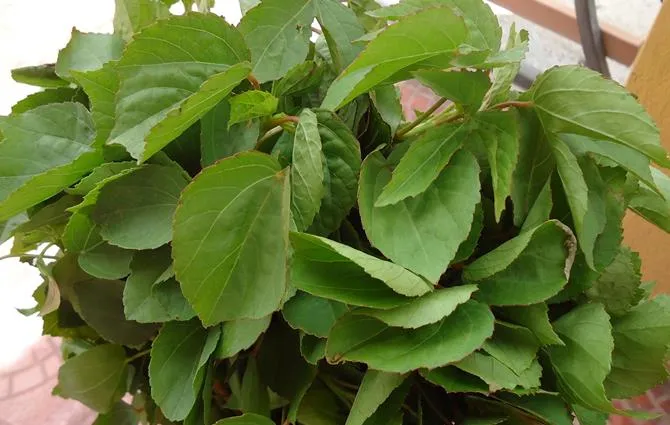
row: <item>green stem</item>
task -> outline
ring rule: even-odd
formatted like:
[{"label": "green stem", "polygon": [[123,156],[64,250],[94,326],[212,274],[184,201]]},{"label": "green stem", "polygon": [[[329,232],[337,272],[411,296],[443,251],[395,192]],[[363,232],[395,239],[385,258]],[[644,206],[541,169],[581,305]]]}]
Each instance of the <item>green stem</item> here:
[{"label": "green stem", "polygon": [[277,126],[267,131],[264,135],[259,138],[255,146],[255,150],[266,152],[265,148],[265,144],[272,139],[272,137],[284,130],[281,126]]},{"label": "green stem", "polygon": [[4,256],[0,256],[0,261],[11,258],[17,258],[26,257],[33,258],[50,259],[57,260],[60,258],[59,257],[40,254],[34,254],[24,253],[22,254],[9,254]]},{"label": "green stem", "polygon": [[151,349],[147,349],[140,352],[139,352],[127,359],[126,358],[126,363],[130,363],[135,360],[144,356],[150,353]]},{"label": "green stem", "polygon": [[535,104],[534,103],[530,101],[506,101],[495,105],[490,108],[493,109],[504,109],[512,107],[521,108],[526,108],[531,107]]},{"label": "green stem", "polygon": [[441,98],[436,102],[427,110],[417,117],[415,120],[399,129],[396,133],[395,138],[399,140],[402,140],[404,136],[416,127],[427,119],[449,99]]}]

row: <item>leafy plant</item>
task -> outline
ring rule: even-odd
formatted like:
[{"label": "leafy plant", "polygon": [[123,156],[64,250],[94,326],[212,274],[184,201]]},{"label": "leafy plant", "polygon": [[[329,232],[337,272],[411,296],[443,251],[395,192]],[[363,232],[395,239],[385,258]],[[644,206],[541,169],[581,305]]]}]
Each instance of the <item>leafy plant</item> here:
[{"label": "leafy plant", "polygon": [[[167,7],[175,1],[116,0],[115,34],[74,33],[55,64],[14,70],[15,80],[45,88],[14,105],[11,115],[0,118],[0,216],[3,240],[14,237],[12,254],[39,268],[45,280],[35,293],[46,334],[62,337],[65,361],[54,393],[79,401],[101,413],[95,424],[287,424],[317,425],[436,424],[571,424],[575,416],[584,424],[604,424],[609,414],[649,417],[648,413],[616,410],[610,400],[635,396],[668,378],[664,365],[670,336],[670,297],[650,297],[651,285],[641,283],[639,256],[622,245],[621,221],[628,208],[670,232],[670,179],[651,165],[670,166],[653,122],[626,89],[578,65],[554,68],[541,75],[529,91],[518,93],[511,85],[527,49],[528,35],[512,27],[505,47],[495,14],[480,0],[409,0],[381,9],[373,1],[271,0],[241,2],[245,16],[236,28],[209,11],[212,1],[184,1],[188,14],[172,16]],[[395,82],[414,78],[431,88],[441,99],[412,122],[404,122]]]}]

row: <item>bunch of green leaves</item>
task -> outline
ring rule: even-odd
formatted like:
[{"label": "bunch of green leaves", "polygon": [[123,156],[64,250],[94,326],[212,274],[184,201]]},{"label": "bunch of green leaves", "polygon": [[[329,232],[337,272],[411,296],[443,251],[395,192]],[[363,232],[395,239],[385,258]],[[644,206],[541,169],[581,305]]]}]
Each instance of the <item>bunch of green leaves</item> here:
[{"label": "bunch of green leaves", "polygon": [[[604,424],[609,414],[649,417],[648,413],[617,410],[610,401],[639,394],[668,378],[664,365],[670,338],[670,297],[651,297],[650,285],[641,283],[639,257],[622,244],[622,220],[627,208],[670,232],[670,180],[654,166],[670,166],[653,121],[625,89],[582,66],[550,68],[524,93],[511,87],[527,48],[527,33],[512,28],[504,47],[501,28],[489,7],[479,0],[407,0],[384,9],[367,0],[270,0],[241,2],[244,17],[236,27],[210,11],[212,1],[184,1],[188,13],[174,17],[167,8],[175,1],[117,0],[114,34],[74,33],[55,63],[14,70],[14,80],[44,88],[14,105],[11,115],[0,118],[0,216],[3,240],[14,237],[12,254],[38,267],[45,280],[35,293],[46,334],[62,337],[64,357],[55,394],[79,401],[101,413],[95,424],[271,425],[500,424]],[[404,121],[396,83],[413,78],[432,89],[441,100],[411,122]]]}]

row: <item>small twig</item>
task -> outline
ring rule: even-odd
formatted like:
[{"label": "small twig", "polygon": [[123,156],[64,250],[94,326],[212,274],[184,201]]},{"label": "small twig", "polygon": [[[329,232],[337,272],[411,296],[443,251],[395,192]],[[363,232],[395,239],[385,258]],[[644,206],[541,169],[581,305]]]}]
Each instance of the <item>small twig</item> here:
[{"label": "small twig", "polygon": [[424,112],[412,122],[404,126],[396,132],[395,138],[400,140],[410,131],[416,127],[428,118],[438,109],[445,103],[449,100],[445,98],[441,98],[436,102],[427,110]]},{"label": "small twig", "polygon": [[135,360],[144,356],[150,353],[151,349],[147,349],[140,352],[139,352],[127,359],[126,358],[126,363],[130,363]]},{"label": "small twig", "polygon": [[295,123],[299,123],[299,117],[290,115],[283,115],[276,118],[274,118],[270,119],[267,125],[268,128],[270,128],[283,125],[290,122]]},{"label": "small twig", "polygon": [[255,150],[257,150],[262,151],[265,144],[267,142],[274,136],[283,131],[283,129],[280,125],[276,127],[272,128],[266,132],[263,136],[259,138],[257,142],[256,141]]},{"label": "small twig", "polygon": [[322,33],[322,31],[320,29],[313,26],[311,27],[311,31],[317,34],[321,35]]},{"label": "small twig", "polygon": [[50,259],[57,260],[60,258],[59,257],[40,254],[34,254],[24,253],[22,254],[9,254],[4,256],[0,256],[0,261],[11,258],[17,258],[26,257],[33,258]]},{"label": "small twig", "polygon": [[247,77],[247,79],[255,90],[259,90],[261,89],[259,81],[251,74],[250,73]]},{"label": "small twig", "polygon": [[512,107],[522,108],[526,108],[534,106],[533,102],[529,101],[507,101],[495,105],[490,108],[493,109],[504,109]]}]

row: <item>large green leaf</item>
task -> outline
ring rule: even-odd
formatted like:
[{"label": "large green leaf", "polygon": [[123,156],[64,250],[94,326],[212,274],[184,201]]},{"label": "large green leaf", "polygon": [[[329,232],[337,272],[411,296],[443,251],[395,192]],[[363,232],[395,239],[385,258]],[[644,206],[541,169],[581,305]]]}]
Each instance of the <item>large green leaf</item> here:
[{"label": "large green leaf", "polygon": [[58,371],[58,395],[63,397],[76,399],[90,408],[102,413],[109,412],[126,391],[127,367],[125,349],[121,345],[104,344],[92,348],[80,354],[65,361]]},{"label": "large green leaf", "polygon": [[278,99],[268,92],[257,90],[251,90],[229,98],[230,110],[230,116],[228,122],[229,128],[235,124],[247,121],[256,118],[272,115],[277,109],[278,103]]},{"label": "large green leaf", "polygon": [[661,295],[653,299],[641,303],[625,315],[612,320],[614,343],[614,350],[612,354],[612,369],[605,381],[605,387],[607,395],[612,398],[625,399],[636,396],[668,379],[668,372],[664,365],[670,344],[670,298],[666,295]]},{"label": "large green leaf", "polygon": [[[480,199],[479,168],[475,159],[469,152],[462,150],[455,154],[447,166],[423,193],[413,198],[402,200],[398,204],[380,207],[376,206],[382,189],[392,179],[388,164],[379,152],[372,153],[365,161],[361,177],[359,196],[359,206],[362,222],[366,233],[372,244],[393,261],[427,278],[432,282],[437,282],[455,256],[462,242],[466,240],[470,231],[476,206]],[[401,225],[407,227],[407,231],[388,231]]]},{"label": "large green leaf", "polygon": [[157,20],[169,17],[169,13],[168,6],[159,0],[115,0],[115,11],[113,23],[115,32],[123,37],[124,40],[129,41],[133,35],[145,27],[153,23]]},{"label": "large green leaf", "polygon": [[172,263],[170,256],[170,248],[166,246],[153,250],[137,252],[134,256],[130,267],[132,271],[125,284],[123,296],[124,311],[127,318],[141,323],[166,322],[173,320],[189,320],[196,314],[182,295],[178,282],[170,278],[162,281],[168,273]]},{"label": "large green leaf", "polygon": [[263,332],[265,332],[270,324],[271,314],[261,319],[242,319],[225,322],[222,326],[222,334],[215,355],[219,358],[228,358],[234,356],[239,352],[248,348],[254,343]]},{"label": "large green leaf", "polygon": [[613,407],[606,397],[603,383],[610,371],[614,344],[609,317],[600,303],[581,305],[554,322],[554,328],[564,342],[565,346],[552,346],[545,348],[557,378],[559,390],[566,400],[600,411],[612,411]]},{"label": "large green leaf", "polygon": [[464,371],[480,378],[488,385],[490,392],[495,392],[501,389],[514,389],[518,387],[526,389],[536,388],[540,386],[540,378],[542,374],[542,369],[537,361],[533,362],[528,368],[519,373],[514,371],[497,358],[480,352],[475,352],[454,365]]},{"label": "large green leaf", "polygon": [[491,85],[491,82],[486,72],[470,72],[466,71],[458,72],[452,71],[432,70],[428,69],[413,72],[413,74],[419,82],[431,88],[436,94],[462,106],[466,112],[473,114],[479,109]]},{"label": "large green leaf", "polygon": [[84,90],[89,99],[91,107],[91,114],[95,124],[96,134],[96,145],[102,145],[108,138],[114,126],[115,112],[115,95],[119,88],[119,80],[116,69],[116,62],[109,62],[99,69],[86,72],[71,71],[71,74],[74,79]]},{"label": "large green leaf", "polygon": [[348,127],[333,112],[316,110],[323,155],[325,159],[324,172],[324,179],[325,193],[318,213],[308,231],[314,234],[325,236],[336,230],[354,205],[356,201],[358,178],[361,165],[361,153],[359,143]]},{"label": "large green leaf", "polygon": [[630,209],[648,221],[670,233],[670,197],[670,179],[662,171],[652,168],[651,171],[655,185],[659,190],[663,196],[660,195],[646,185],[639,185],[639,188],[632,195],[629,205]]},{"label": "large green leaf", "polygon": [[464,272],[464,280],[478,283],[479,289],[475,297],[493,305],[526,305],[541,302],[556,294],[566,285],[575,254],[576,244],[570,229],[558,221],[551,220],[512,239],[468,265]]},{"label": "large green leaf", "polygon": [[182,420],[187,416],[195,403],[203,377],[203,368],[216,347],[220,332],[219,328],[204,329],[197,320],[187,322],[170,322],[166,324],[152,344],[149,368],[149,376],[151,388],[151,396],[166,417],[172,420]]},{"label": "large green leaf", "polygon": [[665,150],[661,147],[659,131],[650,117],[632,95],[614,81],[603,78],[601,74],[580,66],[564,66],[550,69],[538,78],[531,89],[531,98],[535,109],[546,131],[554,133],[573,133],[600,139],[609,140],[629,147],[646,155],[660,165],[670,166],[670,161]]},{"label": "large green leaf", "polygon": [[376,110],[383,122],[387,124],[390,130],[391,135],[395,133],[402,121],[404,116],[400,99],[400,93],[398,88],[394,85],[377,86],[373,91],[370,92],[370,98]]},{"label": "large green leaf", "polygon": [[69,86],[69,82],[59,77],[55,72],[55,63],[41,65],[24,67],[12,69],[11,72],[12,79],[17,82],[34,86],[47,88],[51,88]]},{"label": "large green leaf", "polygon": [[366,92],[399,71],[424,60],[439,57],[451,57],[467,36],[467,31],[462,19],[449,8],[444,7],[422,11],[400,20],[397,24],[390,26],[369,43],[364,51],[338,77],[330,87],[322,104],[323,108],[335,110],[348,103],[359,95]]},{"label": "large green leaf", "polygon": [[[88,246],[80,252],[78,259],[79,266],[87,273],[95,277],[106,280],[123,279],[130,273],[130,265],[133,255],[132,251],[117,247],[115,247],[101,240],[93,246]],[[89,242],[99,235],[99,229],[96,228],[89,233],[92,237]]]},{"label": "large green leaf", "polygon": [[86,97],[82,91],[78,89],[70,87],[58,87],[43,90],[29,95],[13,105],[11,111],[13,115],[19,114],[28,111],[37,107],[53,103],[76,102],[87,105],[87,101]]},{"label": "large green leaf", "polygon": [[92,147],[95,136],[95,130],[90,115],[82,104],[76,103],[62,103],[42,106],[18,115],[12,115],[0,121],[0,130],[4,137],[0,145],[0,220],[6,220],[34,205],[49,198],[69,186],[102,162],[102,155]]},{"label": "large green leaf", "polygon": [[284,294],[286,285],[286,265],[288,245],[289,204],[288,177],[274,158],[260,153],[243,153],[219,162],[203,171],[182,193],[174,221],[173,253],[175,273],[185,295],[205,325],[243,318],[261,318],[277,310]]},{"label": "large green leaf", "polygon": [[240,33],[221,18],[213,14],[200,14],[190,13],[182,16],[175,16],[150,26],[134,37],[118,63],[120,86],[116,99],[116,120],[109,142],[123,145],[135,159],[145,160],[161,149],[217,104],[243,79],[248,75],[249,67],[245,61],[250,57]]},{"label": "large green leaf", "polygon": [[73,78],[70,73],[72,70],[82,72],[91,71],[99,69],[107,62],[120,58],[124,45],[123,40],[118,35],[90,33],[83,33],[73,28],[71,38],[66,47],[60,51],[58,57],[55,67],[55,72],[62,78],[69,79]]},{"label": "large green leaf", "polygon": [[521,375],[525,370],[529,368],[535,359],[540,346],[540,342],[529,329],[497,321],[493,337],[484,344],[483,350],[506,366],[516,374]]},{"label": "large green leaf", "polygon": [[420,374],[426,379],[432,383],[440,386],[449,392],[467,392],[489,394],[489,385],[478,377],[463,371],[454,366],[446,366],[430,370],[420,370]]},{"label": "large green leaf", "polygon": [[495,218],[499,221],[505,206],[507,197],[511,195],[513,176],[517,163],[519,148],[519,135],[516,116],[514,111],[494,111],[481,113],[476,116],[476,129],[470,134],[470,138],[477,140],[480,145],[486,152],[493,185],[495,213]]},{"label": "large green leaf", "polygon": [[337,362],[343,360],[367,363],[370,368],[382,371],[403,373],[423,367],[430,368],[439,367],[460,360],[481,346],[493,334],[493,316],[487,306],[474,301],[469,301],[457,308],[454,313],[437,323],[409,331],[405,329],[389,327],[381,321],[371,317],[353,314],[345,316],[336,322],[328,338],[327,349],[327,357],[330,362]]},{"label": "large green leaf", "polygon": [[466,43],[477,49],[494,52],[500,49],[502,30],[495,15],[489,5],[479,0],[404,0],[399,4],[367,12],[372,16],[396,19],[407,15],[416,13],[426,8],[443,7],[452,8],[458,15],[463,17],[469,34]]},{"label": "large green leaf", "polygon": [[[95,279],[74,282],[69,293],[69,299],[72,305],[81,318],[102,337],[108,341],[133,347],[140,347],[155,334],[156,326],[148,324],[142,324],[126,319],[124,314],[123,293],[124,283],[120,281],[114,281]],[[55,277],[60,286],[64,284],[56,274]]]},{"label": "large green leaf", "polygon": [[554,344],[563,345],[563,343],[554,330],[549,320],[548,313],[548,306],[544,303],[540,303],[527,306],[512,306],[501,309],[500,313],[502,317],[514,323],[528,328],[543,345],[550,345]]},{"label": "large green leaf", "polygon": [[291,241],[294,251],[294,257],[305,256],[311,261],[321,262],[344,263],[351,262],[365,271],[370,276],[383,282],[397,293],[411,297],[423,295],[432,290],[432,285],[413,273],[396,264],[382,260],[350,247],[328,239],[304,233],[291,233]]},{"label": "large green leaf", "polygon": [[203,166],[207,166],[211,165],[218,160],[232,155],[241,152],[253,149],[255,147],[260,131],[260,124],[258,120],[254,120],[229,126],[230,114],[230,105],[227,100],[223,100],[216,106],[203,116],[200,121],[201,133],[201,162]]},{"label": "large green leaf", "polygon": [[642,298],[641,281],[641,262],[638,254],[625,247],[621,247],[614,260],[603,271],[598,277],[590,288],[585,292],[589,299],[602,303],[610,316],[622,316]]},{"label": "large green leaf", "polygon": [[303,292],[299,292],[287,301],[282,310],[282,315],[289,325],[295,329],[299,329],[309,335],[322,337],[326,337],[337,319],[350,310],[345,304],[335,301],[319,297]]},{"label": "large green leaf", "polygon": [[405,381],[406,376],[402,374],[382,372],[374,370],[368,370],[363,379],[357,393],[349,414],[347,418],[346,425],[363,425],[381,406],[389,397],[393,391]]},{"label": "large green leaf", "polygon": [[408,150],[394,169],[392,177],[384,187],[374,205],[380,207],[394,204],[408,197],[416,196],[424,192],[438,177],[453,155],[461,147],[465,134],[463,124],[453,124],[440,126],[423,134],[411,143]]},{"label": "large green leaf", "polygon": [[358,21],[354,12],[350,9],[336,0],[316,0],[315,5],[316,17],[323,31],[323,33],[328,44],[329,52],[336,69],[341,70],[352,62],[363,48],[354,42],[365,34],[365,30]]},{"label": "large green leaf", "polygon": [[[385,262],[363,253],[358,253],[352,248],[310,235],[293,233],[291,237],[293,250],[290,273],[291,286],[316,296],[349,304],[385,309],[403,304],[408,299],[394,291],[389,284],[372,276],[378,276],[388,280],[396,287],[412,290],[430,289],[421,278],[394,264]],[[338,250],[345,252],[348,256],[341,254]],[[354,254],[355,262],[350,256]]]},{"label": "large green leaf", "polygon": [[240,411],[247,413],[254,413],[265,416],[269,416],[270,412],[270,405],[269,396],[266,385],[261,381],[258,370],[257,360],[253,357],[248,360],[247,366],[241,384],[239,396],[240,398]]},{"label": "large green leaf", "polygon": [[291,210],[293,220],[298,231],[304,231],[310,226],[319,210],[325,192],[324,181],[324,169],[322,161],[322,148],[316,115],[311,111],[306,109],[301,112],[294,139],[293,145],[291,174]]},{"label": "large green leaf", "polygon": [[245,14],[239,25],[239,29],[251,51],[251,56],[253,64],[253,74],[260,83],[281,78],[294,66],[304,61],[308,53],[312,22],[315,17],[313,0],[265,0]]},{"label": "large green leaf", "polygon": [[473,293],[477,289],[475,285],[463,285],[447,288],[439,289],[415,299],[408,300],[405,304],[386,310],[377,310],[364,308],[355,310],[357,314],[363,314],[374,317],[382,321],[391,326],[406,328],[417,328],[437,322],[454,312],[458,306],[468,301]]},{"label": "large green leaf", "polygon": [[108,413],[99,415],[93,423],[92,425],[135,425],[140,421],[137,413],[133,407],[122,401],[118,401]]},{"label": "large green leaf", "polygon": [[181,192],[188,183],[188,176],[178,168],[147,164],[104,185],[100,190],[92,215],[93,219],[100,227],[100,233],[103,238],[113,245],[128,249],[153,249],[172,241],[172,221]]}]

